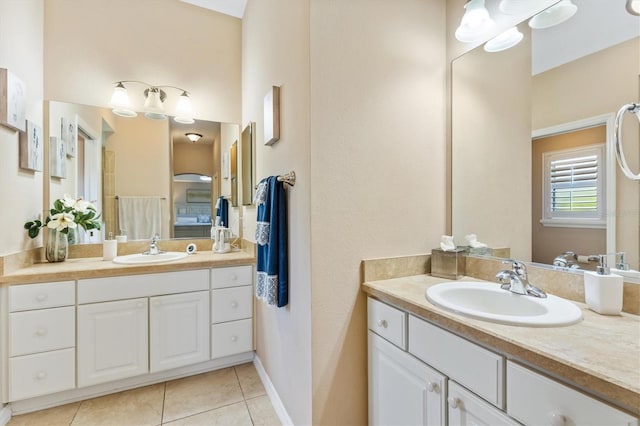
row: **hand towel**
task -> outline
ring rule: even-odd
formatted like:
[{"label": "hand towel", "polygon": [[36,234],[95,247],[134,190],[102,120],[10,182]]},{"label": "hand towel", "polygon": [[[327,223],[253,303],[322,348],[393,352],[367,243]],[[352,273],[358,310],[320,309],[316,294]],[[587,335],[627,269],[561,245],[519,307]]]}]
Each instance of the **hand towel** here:
[{"label": "hand towel", "polygon": [[216,218],[215,225],[220,226],[229,227],[228,214],[228,200],[221,196],[218,199],[216,203]]},{"label": "hand towel", "polygon": [[256,229],[257,255],[256,297],[270,305],[275,305],[282,308],[288,304],[288,241],[286,195],[283,182],[278,182],[276,175],[261,180],[259,187],[263,184],[265,189],[262,200],[257,202],[257,225]]},{"label": "hand towel", "polygon": [[118,202],[119,228],[122,235],[127,235],[128,240],[150,239],[156,234],[161,235],[161,197],[157,196],[143,196],[139,197],[133,196],[120,196]]}]

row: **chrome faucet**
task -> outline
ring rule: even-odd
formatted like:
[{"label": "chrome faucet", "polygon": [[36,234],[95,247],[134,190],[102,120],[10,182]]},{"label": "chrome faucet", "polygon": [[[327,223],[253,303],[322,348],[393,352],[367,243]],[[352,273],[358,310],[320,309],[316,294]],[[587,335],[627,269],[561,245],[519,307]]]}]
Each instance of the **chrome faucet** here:
[{"label": "chrome faucet", "polygon": [[502,270],[496,274],[496,279],[502,284],[500,288],[522,295],[529,295],[535,297],[544,298],[548,297],[545,292],[529,283],[525,264],[516,260],[508,259],[501,262],[504,264],[511,264],[512,268],[511,270]]},{"label": "chrome faucet", "polygon": [[151,255],[156,255],[160,253],[161,253],[157,245],[157,243],[160,237],[158,233],[154,234],[151,240],[151,243],[148,251],[147,251],[142,254]]}]

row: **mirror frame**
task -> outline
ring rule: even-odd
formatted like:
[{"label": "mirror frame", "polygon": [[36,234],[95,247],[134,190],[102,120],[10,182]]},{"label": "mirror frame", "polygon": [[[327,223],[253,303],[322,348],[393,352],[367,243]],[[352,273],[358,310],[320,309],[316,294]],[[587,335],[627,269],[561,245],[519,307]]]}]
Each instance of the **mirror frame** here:
[{"label": "mirror frame", "polygon": [[241,132],[241,171],[242,177],[241,204],[244,206],[248,206],[253,205],[253,194],[255,182],[254,176],[255,166],[254,168],[255,157],[254,153],[255,145],[255,122],[249,122]]}]

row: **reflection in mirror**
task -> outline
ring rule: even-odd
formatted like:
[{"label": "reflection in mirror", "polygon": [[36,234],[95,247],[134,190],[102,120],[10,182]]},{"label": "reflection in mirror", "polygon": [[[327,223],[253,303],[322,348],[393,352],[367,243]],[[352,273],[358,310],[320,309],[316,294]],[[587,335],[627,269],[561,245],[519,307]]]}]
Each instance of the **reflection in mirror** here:
[{"label": "reflection in mirror", "polygon": [[[61,137],[62,131],[62,118],[78,123],[79,135],[75,156],[68,154],[64,160],[66,178],[45,177],[50,183],[49,195],[51,202],[65,194],[94,201],[103,222],[102,233],[95,235],[84,235],[81,231],[76,239],[81,243],[100,242],[105,236],[128,235],[129,239],[149,239],[145,232],[140,236],[120,226],[120,201],[132,198],[153,198],[158,200],[158,231],[162,239],[172,238],[175,232],[174,225],[179,214],[175,204],[208,206],[192,213],[203,222],[211,213],[211,199],[221,195],[230,196],[230,188],[225,191],[220,184],[221,142],[239,140],[239,126],[235,124],[210,122],[197,120],[195,124],[182,127],[170,120],[150,120],[141,115],[135,118],[118,117],[106,108],[47,101],[49,136]],[[197,159],[187,160],[187,166],[173,165],[172,160],[177,156],[179,162],[183,159],[181,149],[174,150],[174,142],[178,143],[180,138],[197,149],[207,150],[207,154],[198,155]],[[174,182],[174,172],[179,175],[187,173],[210,176],[212,181],[203,184],[197,183]],[[203,134],[203,138],[195,144],[188,141],[184,134],[190,131]],[[192,202],[187,201],[187,191],[193,185],[193,189],[200,190],[204,184],[208,192],[193,192]],[[134,207],[131,217],[135,218],[142,217],[143,212]],[[191,216],[192,211],[188,209],[179,211]],[[207,228],[205,239],[210,236]]]},{"label": "reflection in mirror", "polygon": [[241,136],[241,161],[242,183],[242,205],[253,205],[253,192],[255,183],[253,162],[254,160],[255,133],[255,122],[250,122],[243,130]]},{"label": "reflection in mirror", "polygon": [[238,206],[238,142],[237,140],[231,145],[230,152],[230,173],[229,177],[231,185],[231,204],[234,208]]},{"label": "reflection in mirror", "polygon": [[[638,75],[638,53],[640,49],[640,18],[627,14],[622,0],[599,2],[575,0],[579,12],[571,20],[548,30],[530,30],[526,23],[518,27],[524,34],[524,41],[514,48],[498,53],[486,53],[479,47],[455,60],[452,65],[452,225],[454,235],[459,244],[470,232],[492,247],[510,247],[512,257],[523,260],[549,263],[567,250],[583,255],[580,269],[590,269],[594,265],[586,259],[593,254],[608,253],[613,264],[613,253],[623,251],[632,269],[638,269],[640,192],[638,184],[614,175],[615,191],[605,191],[604,197],[615,204],[606,213],[609,234],[614,235],[604,244],[602,225],[589,228],[564,227],[574,235],[555,239],[554,243],[534,243],[534,235],[544,232],[552,237],[561,235],[562,228],[542,225],[541,191],[531,189],[542,184],[542,160],[533,157],[533,151],[540,151],[541,135],[549,135],[545,130],[615,114],[619,106],[634,100],[639,92]],[[640,160],[638,124],[629,119],[630,129],[625,129],[625,152],[628,146],[636,163]],[[600,134],[585,144],[605,144],[607,128],[592,129]],[[616,169],[615,160],[606,153],[602,173]],[[570,50],[574,56],[561,59],[549,56]],[[600,234],[598,243],[588,232]],[[585,238],[592,246],[583,244]]]}]

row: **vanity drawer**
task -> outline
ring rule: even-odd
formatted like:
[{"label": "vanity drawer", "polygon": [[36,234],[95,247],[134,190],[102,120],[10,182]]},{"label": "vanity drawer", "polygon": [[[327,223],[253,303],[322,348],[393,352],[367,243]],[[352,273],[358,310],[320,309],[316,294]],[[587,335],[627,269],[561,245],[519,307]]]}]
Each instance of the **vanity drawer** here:
[{"label": "vanity drawer", "polygon": [[526,424],[556,424],[579,425],[606,425],[610,426],[621,425],[639,425],[639,420],[614,408],[522,366],[509,361],[507,365],[507,411],[510,416]]},{"label": "vanity drawer", "polygon": [[504,408],[504,392],[503,388],[504,372],[504,358],[477,345],[416,317],[409,315],[409,337],[408,348],[409,352],[449,377],[456,381],[499,408]]},{"label": "vanity drawer", "polygon": [[65,281],[60,282],[19,285],[14,285],[9,288],[9,308],[10,312],[65,306],[75,305],[75,281]]},{"label": "vanity drawer", "polygon": [[220,324],[215,324],[211,326],[211,355],[212,359],[219,358],[231,355],[247,352],[253,350],[253,338],[252,336],[253,326],[251,318],[243,320],[228,322]]},{"label": "vanity drawer", "polygon": [[56,351],[10,358],[9,363],[10,387],[10,400],[14,401],[75,388],[75,348]]},{"label": "vanity drawer", "polygon": [[369,297],[367,304],[368,328],[372,331],[404,350],[406,350],[406,314],[402,311]]},{"label": "vanity drawer", "polygon": [[253,313],[253,286],[245,286],[241,287],[234,287],[222,289],[215,289],[211,291],[211,323],[218,323],[232,321],[242,319],[251,318]]},{"label": "vanity drawer", "polygon": [[50,309],[10,313],[10,356],[17,356],[66,348],[75,347],[75,307],[63,307]]},{"label": "vanity drawer", "polygon": [[211,275],[212,289],[222,288],[253,285],[253,267],[249,264],[244,266],[217,268],[211,270]]},{"label": "vanity drawer", "polygon": [[209,289],[209,269],[195,270],[115,277],[78,280],[78,303],[82,304],[153,296],[207,290]]}]

